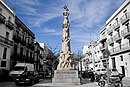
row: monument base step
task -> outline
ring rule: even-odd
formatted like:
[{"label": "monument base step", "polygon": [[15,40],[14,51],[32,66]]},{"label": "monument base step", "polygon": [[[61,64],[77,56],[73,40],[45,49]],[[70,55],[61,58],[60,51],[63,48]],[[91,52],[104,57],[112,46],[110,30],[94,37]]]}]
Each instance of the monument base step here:
[{"label": "monument base step", "polygon": [[54,78],[52,78],[52,83],[62,84],[65,85],[63,84],[74,85],[80,85],[81,84],[80,79],[79,77],[78,79],[78,71],[76,70],[55,70],[54,74]]}]

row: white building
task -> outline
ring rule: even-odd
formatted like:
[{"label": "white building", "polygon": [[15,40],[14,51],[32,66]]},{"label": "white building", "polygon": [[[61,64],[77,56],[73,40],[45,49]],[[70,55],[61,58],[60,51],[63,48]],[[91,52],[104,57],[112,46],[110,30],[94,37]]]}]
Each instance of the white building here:
[{"label": "white building", "polygon": [[11,49],[13,45],[13,43],[12,39],[14,26],[15,18],[15,14],[13,10],[11,9],[10,8],[8,5],[3,2],[3,0],[0,0],[0,70],[3,69],[9,70],[10,68],[10,59]]},{"label": "white building", "polygon": [[105,26],[103,28],[100,32],[100,41],[102,45],[101,47],[102,53],[107,47],[110,52],[109,63],[109,68],[117,68],[119,72],[123,74],[127,77],[130,77],[130,0],[126,0],[112,15],[106,22]]},{"label": "white building", "polygon": [[101,44],[97,41],[93,42],[90,42],[87,46],[86,44],[83,48],[83,53],[84,57],[82,59],[82,71],[88,70],[89,69],[93,69],[95,71],[100,68],[105,68],[103,67],[102,58],[102,54],[100,50],[100,46]]}]

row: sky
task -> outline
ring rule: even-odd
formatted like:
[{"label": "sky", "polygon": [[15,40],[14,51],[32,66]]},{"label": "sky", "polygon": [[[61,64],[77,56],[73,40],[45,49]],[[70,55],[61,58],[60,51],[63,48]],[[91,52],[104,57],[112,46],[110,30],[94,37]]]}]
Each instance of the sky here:
[{"label": "sky", "polygon": [[41,43],[45,43],[52,51],[56,48],[58,50],[62,49],[61,48],[62,40],[62,30],[63,18],[63,14],[64,8],[63,10],[64,5],[67,5],[69,12],[70,33],[71,43],[71,49],[72,53],[76,53],[80,50],[82,50],[82,47],[92,41],[99,39],[99,33],[102,28],[107,20],[116,10],[125,0],[4,0],[15,12],[16,14],[27,27],[35,34],[36,40],[37,41]]}]

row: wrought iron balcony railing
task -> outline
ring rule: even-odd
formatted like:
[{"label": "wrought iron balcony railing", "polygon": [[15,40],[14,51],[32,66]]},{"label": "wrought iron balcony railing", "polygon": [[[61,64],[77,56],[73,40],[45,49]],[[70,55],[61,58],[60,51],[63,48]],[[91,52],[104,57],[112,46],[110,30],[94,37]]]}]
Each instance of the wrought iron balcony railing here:
[{"label": "wrought iron balcony railing", "polygon": [[5,19],[6,19],[1,13],[0,15],[0,23],[4,23],[3,24],[5,23]]},{"label": "wrought iron balcony railing", "polygon": [[4,42],[2,43],[10,45],[12,46],[13,45],[13,41],[10,40],[2,36],[0,36],[0,42]]},{"label": "wrought iron balcony railing", "polygon": [[10,21],[6,21],[6,25],[9,29],[13,30],[14,28],[14,24]]}]

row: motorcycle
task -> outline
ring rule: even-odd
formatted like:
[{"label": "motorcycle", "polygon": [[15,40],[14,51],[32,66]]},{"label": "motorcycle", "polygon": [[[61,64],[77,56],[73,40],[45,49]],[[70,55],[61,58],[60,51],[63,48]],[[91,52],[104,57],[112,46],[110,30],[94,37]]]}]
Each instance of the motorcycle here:
[{"label": "motorcycle", "polygon": [[98,83],[98,86],[103,87],[104,87],[107,82],[108,84],[108,87],[123,87],[122,81],[121,83],[123,77],[125,77],[121,74],[117,76],[111,76],[113,77],[109,76],[108,80],[109,78],[109,82],[107,81],[107,77],[104,75],[105,76],[101,76],[101,78]]},{"label": "motorcycle", "polygon": [[98,83],[100,81],[101,77],[101,75],[95,74],[95,79]]},{"label": "motorcycle", "polygon": [[98,81],[98,86],[103,87],[105,86],[106,82],[107,78],[106,80],[106,75],[102,75],[100,78],[99,83]]},{"label": "motorcycle", "polygon": [[109,87],[123,87],[123,85],[120,79],[121,78],[109,78]]},{"label": "motorcycle", "polygon": [[115,76],[109,77],[109,87],[123,87],[122,80],[123,77],[125,77],[121,74],[117,75],[119,76]]}]

